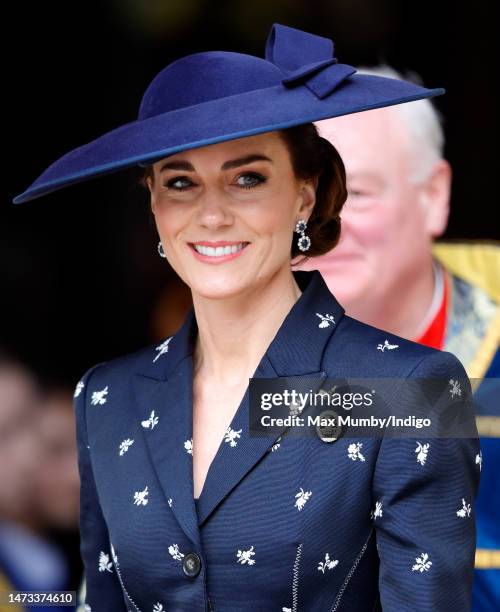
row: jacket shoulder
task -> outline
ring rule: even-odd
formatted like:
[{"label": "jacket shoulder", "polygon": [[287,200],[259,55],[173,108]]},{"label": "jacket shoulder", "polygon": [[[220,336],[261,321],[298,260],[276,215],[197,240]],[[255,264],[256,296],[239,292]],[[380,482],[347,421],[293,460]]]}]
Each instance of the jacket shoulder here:
[{"label": "jacket shoulder", "polygon": [[463,367],[457,357],[451,353],[427,346],[391,333],[363,322],[348,315],[344,315],[339,323],[338,329],[332,334],[324,354],[324,368],[329,375],[332,371],[338,376],[363,377],[375,376],[406,377],[418,374],[428,375],[433,372],[457,370],[462,371]]},{"label": "jacket shoulder", "polygon": [[[80,380],[85,382],[91,375],[93,379],[100,379],[102,376],[108,380],[117,376],[125,376],[133,372],[146,370],[148,365],[153,363],[155,359],[162,355],[164,352],[168,352],[168,344],[164,345],[168,337],[165,341],[144,346],[132,351],[95,364],[88,368],[82,376]],[[163,346],[163,350],[159,347]]]}]

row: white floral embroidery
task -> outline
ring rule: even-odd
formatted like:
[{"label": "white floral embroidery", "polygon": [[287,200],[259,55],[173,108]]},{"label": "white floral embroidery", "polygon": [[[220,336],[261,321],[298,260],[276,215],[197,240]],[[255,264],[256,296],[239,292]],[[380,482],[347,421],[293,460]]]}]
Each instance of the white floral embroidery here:
[{"label": "white floral embroidery", "polygon": [[156,351],[159,351],[158,355],[153,359],[154,363],[158,358],[169,350],[169,344],[172,339],[173,336],[170,337],[165,340],[165,341],[155,348]]},{"label": "white floral embroidery", "polygon": [[225,442],[229,442],[230,446],[233,447],[237,446],[237,442],[235,440],[236,438],[240,438],[242,429],[241,429],[237,431],[233,430],[229,425],[224,436],[224,440]]},{"label": "white floral embroidery", "polygon": [[376,501],[374,511],[371,512],[371,518],[375,520],[376,518],[381,517],[382,517],[383,513],[382,507],[383,505],[384,504],[380,501]]},{"label": "white floral embroidery", "polygon": [[338,565],[339,561],[337,560],[330,559],[329,553],[325,553],[325,561],[323,562],[319,562],[318,568],[316,568],[324,574],[325,573],[325,569],[332,569]]},{"label": "white floral embroidery", "polygon": [[181,560],[184,556],[184,554],[180,552],[179,548],[177,544],[172,544],[174,545],[169,546],[168,550],[172,557],[177,560]]},{"label": "white floral embroidery", "polygon": [[73,397],[75,398],[79,396],[84,387],[84,383],[81,381],[79,381],[76,386],[75,389]]},{"label": "white floral embroidery", "polygon": [[429,558],[428,553],[422,553],[420,557],[415,558],[416,563],[412,567],[412,571],[419,571],[422,573],[429,570],[431,565],[432,565],[432,561],[428,560]]},{"label": "white floral embroidery", "polygon": [[274,452],[275,451],[281,446],[280,442],[281,438],[281,435],[272,446],[270,450],[270,452]]},{"label": "white floral embroidery", "polygon": [[237,562],[243,564],[248,563],[248,565],[254,565],[256,561],[250,557],[256,554],[253,550],[253,546],[252,545],[250,549],[246,551],[238,550],[237,555]]},{"label": "white floral embroidery", "polygon": [[349,445],[348,450],[348,457],[354,461],[359,460],[364,462],[365,461],[365,457],[363,455],[360,451],[361,447],[362,449],[363,443],[353,443]]},{"label": "white floral embroidery", "polygon": [[282,607],[282,612],[292,612],[292,609],[287,607]]},{"label": "white floral embroidery", "polygon": [[119,450],[119,455],[122,456],[127,452],[130,446],[134,443],[134,439],[127,438],[120,443]]},{"label": "white floral embroidery", "polygon": [[99,557],[99,572],[101,572],[108,571],[112,573],[112,562],[111,562],[108,554],[107,554],[103,551],[101,551]]},{"label": "white floral embroidery", "polygon": [[471,505],[467,503],[466,502],[464,498],[462,498],[462,508],[459,509],[456,513],[458,517],[463,517],[461,518],[469,517],[471,512]]},{"label": "white floral embroidery", "polygon": [[454,398],[456,395],[461,396],[462,392],[461,390],[461,386],[458,380],[450,379],[448,383],[452,386],[449,390],[452,398]]},{"label": "white floral embroidery", "polygon": [[168,502],[169,507],[172,507],[173,501],[173,500],[174,499],[170,498],[169,497]]},{"label": "white floral embroidery", "polygon": [[316,316],[318,316],[321,320],[321,321],[318,325],[319,328],[326,328],[330,326],[331,324],[335,324],[335,321],[333,315],[329,314],[321,315],[323,314],[317,313],[316,312]]},{"label": "white floral embroidery", "polygon": [[414,452],[418,454],[416,459],[422,466],[426,463],[428,452],[430,447],[429,443],[422,444],[421,442],[417,442],[417,446]]},{"label": "white floral embroidery", "polygon": [[386,339],[383,344],[378,344],[377,346],[377,350],[383,351],[384,353],[385,349],[392,350],[399,348],[399,345],[395,344],[390,344],[387,339]]},{"label": "white floral embroidery", "polygon": [[139,505],[143,505],[145,506],[148,502],[147,495],[148,497],[148,486],[146,486],[144,490],[139,492],[135,492],[134,495],[134,504]]},{"label": "white floral embroidery", "polygon": [[193,439],[191,438],[190,440],[186,440],[184,443],[184,447],[188,453],[192,455],[193,453]]},{"label": "white floral embroidery", "polygon": [[153,409],[148,419],[146,420],[141,421],[142,428],[143,427],[148,429],[151,428],[151,430],[157,425],[159,421],[159,417],[155,416],[155,412]]},{"label": "white floral embroidery", "polygon": [[311,491],[304,491],[302,487],[301,487],[299,492],[295,495],[296,500],[294,504],[294,505],[300,512],[310,497],[311,497],[312,493]]},{"label": "white floral embroidery", "polygon": [[110,542],[111,555],[114,563],[116,566],[118,563],[118,558],[112,543]]},{"label": "white floral embroidery", "polygon": [[91,404],[93,405],[102,404],[106,403],[107,399],[106,397],[108,392],[108,386],[105,387],[105,388],[99,391],[95,391],[92,393]]},{"label": "white floral embroidery", "polygon": [[154,605],[153,610],[153,612],[166,612],[166,611],[163,606],[164,605],[159,602],[158,602]]},{"label": "white floral embroidery", "polygon": [[476,466],[478,463],[480,471],[481,471],[482,467],[482,453],[480,450],[478,454],[476,454],[475,460]]}]

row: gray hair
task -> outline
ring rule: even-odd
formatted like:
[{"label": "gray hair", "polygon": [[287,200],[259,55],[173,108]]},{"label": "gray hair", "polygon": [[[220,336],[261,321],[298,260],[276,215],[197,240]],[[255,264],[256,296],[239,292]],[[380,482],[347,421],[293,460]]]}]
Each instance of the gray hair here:
[{"label": "gray hair", "polygon": [[[407,128],[411,140],[410,144],[413,151],[414,170],[410,180],[419,184],[427,179],[435,163],[443,157],[445,140],[442,124],[443,118],[429,98],[395,106],[400,114]],[[387,64],[381,64],[373,67],[358,67],[357,72],[363,74],[410,81],[423,86],[421,77],[413,72],[403,75]]]}]

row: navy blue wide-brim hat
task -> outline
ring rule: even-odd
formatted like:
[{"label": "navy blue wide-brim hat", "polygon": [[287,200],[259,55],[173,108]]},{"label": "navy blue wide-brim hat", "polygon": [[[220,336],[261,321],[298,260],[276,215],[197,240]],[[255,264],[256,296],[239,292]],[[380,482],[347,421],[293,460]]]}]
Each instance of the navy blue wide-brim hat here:
[{"label": "navy blue wide-brim hat", "polygon": [[430,89],[397,79],[357,74],[354,67],[339,63],[334,56],[334,44],[329,39],[279,24],[274,24],[266,41],[265,59],[246,54],[224,51],[211,51],[192,54],[174,61],[156,75],[143,94],[137,119],[112,130],[92,141],[69,152],[49,166],[27,189],[12,200],[17,205],[73,184],[136,165],[144,166],[180,151],[294,126],[300,124],[436,96],[444,93],[444,88]]}]

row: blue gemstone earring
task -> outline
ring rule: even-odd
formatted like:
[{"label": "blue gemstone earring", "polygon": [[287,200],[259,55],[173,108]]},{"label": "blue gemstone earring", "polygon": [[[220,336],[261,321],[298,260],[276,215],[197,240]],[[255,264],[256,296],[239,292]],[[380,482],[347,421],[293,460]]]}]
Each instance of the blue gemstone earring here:
[{"label": "blue gemstone earring", "polygon": [[311,245],[311,241],[310,237],[305,234],[305,231],[307,227],[307,222],[303,218],[296,223],[295,232],[301,234],[299,238],[297,243],[298,247],[301,251],[307,251]]},{"label": "blue gemstone earring", "polygon": [[157,246],[159,255],[163,258],[166,258],[166,256],[163,250],[162,242],[160,241],[159,240],[158,247]]}]

